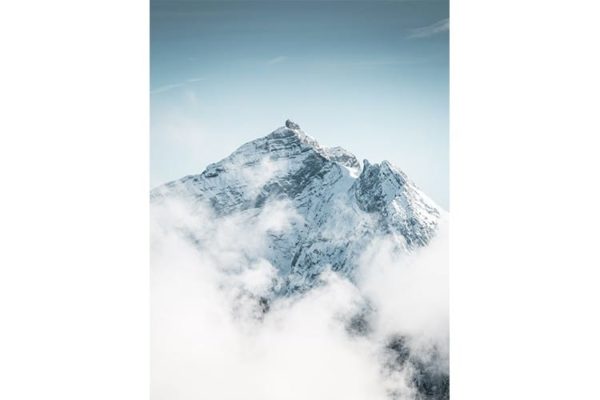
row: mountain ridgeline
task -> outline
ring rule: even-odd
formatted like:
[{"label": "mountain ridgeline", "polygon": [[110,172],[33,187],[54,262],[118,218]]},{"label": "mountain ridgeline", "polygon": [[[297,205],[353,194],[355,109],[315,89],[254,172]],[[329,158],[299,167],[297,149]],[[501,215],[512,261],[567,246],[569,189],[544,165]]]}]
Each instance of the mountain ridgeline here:
[{"label": "mountain ridgeline", "polygon": [[299,217],[285,233],[272,233],[266,257],[277,269],[282,282],[276,290],[283,295],[310,289],[324,268],[328,267],[352,279],[358,257],[374,238],[384,236],[392,237],[399,251],[410,252],[427,244],[435,234],[442,210],[408,179],[405,173],[386,161],[374,165],[365,159],[362,166],[354,155],[341,147],[325,148],[303,132],[297,124],[289,120],[285,124],[268,135],[245,144],[223,160],[210,165],[200,175],[190,175],[152,190],[151,198],[154,203],[174,197],[209,205],[218,217],[238,212],[247,214],[249,218],[258,214],[269,202],[281,200],[289,201]]}]

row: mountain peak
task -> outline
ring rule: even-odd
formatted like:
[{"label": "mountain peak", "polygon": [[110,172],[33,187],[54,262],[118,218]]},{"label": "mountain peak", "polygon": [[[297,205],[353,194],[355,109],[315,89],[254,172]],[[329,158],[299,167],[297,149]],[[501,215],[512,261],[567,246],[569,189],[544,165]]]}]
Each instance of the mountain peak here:
[{"label": "mountain peak", "polygon": [[225,159],[210,165],[201,174],[188,176],[155,189],[152,193],[153,201],[159,202],[169,197],[183,198],[199,205],[208,206],[217,216],[238,215],[252,220],[270,205],[284,200],[298,217],[286,232],[273,232],[265,256],[278,270],[282,280],[278,292],[291,293],[316,284],[317,278],[327,265],[348,277],[352,277],[357,258],[375,237],[390,234],[399,248],[409,251],[426,245],[436,233],[441,210],[409,180],[405,174],[388,162],[374,163],[364,160],[363,169],[354,154],[340,147],[321,147],[316,140],[304,133],[295,122],[287,120],[284,125],[268,135],[244,144]]},{"label": "mountain peak", "polygon": [[295,130],[299,130],[301,129],[299,125],[298,124],[294,122],[289,119],[288,118],[285,122],[285,126],[290,129]]},{"label": "mountain peak", "polygon": [[270,142],[274,140],[277,146],[281,145],[285,143],[288,146],[298,145],[303,146],[308,146],[318,153],[323,154],[325,149],[312,137],[303,131],[298,124],[288,119],[285,121],[285,125],[280,127],[265,137],[255,140],[249,143],[254,143],[261,142],[265,140]]}]

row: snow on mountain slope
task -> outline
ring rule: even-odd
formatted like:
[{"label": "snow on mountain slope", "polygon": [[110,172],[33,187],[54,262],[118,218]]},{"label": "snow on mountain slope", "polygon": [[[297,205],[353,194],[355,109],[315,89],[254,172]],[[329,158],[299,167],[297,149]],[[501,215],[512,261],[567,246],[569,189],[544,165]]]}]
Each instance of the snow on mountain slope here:
[{"label": "snow on mountain slope", "polygon": [[243,215],[251,225],[268,204],[282,203],[294,211],[296,217],[291,220],[289,229],[270,231],[265,257],[278,271],[278,283],[273,291],[283,294],[300,292],[312,287],[323,270],[328,267],[353,280],[358,257],[375,238],[383,236],[392,237],[397,251],[408,253],[427,245],[434,236],[444,212],[407,178],[404,173],[386,161],[374,165],[365,159],[362,166],[355,156],[341,147],[325,148],[301,130],[297,124],[288,120],[285,124],[268,135],[245,144],[226,158],[209,166],[200,175],[191,175],[151,190],[152,203],[159,203],[171,198],[181,198],[196,204],[208,204],[216,216],[224,217],[234,214]]}]

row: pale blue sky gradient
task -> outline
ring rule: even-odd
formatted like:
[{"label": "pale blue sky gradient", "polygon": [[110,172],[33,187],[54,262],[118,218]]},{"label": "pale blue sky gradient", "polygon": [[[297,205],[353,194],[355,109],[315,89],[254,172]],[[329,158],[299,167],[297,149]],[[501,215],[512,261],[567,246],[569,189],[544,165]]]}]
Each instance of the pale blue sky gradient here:
[{"label": "pale blue sky gradient", "polygon": [[283,124],[286,118],[291,118],[324,146],[343,146],[361,159],[366,158],[373,162],[388,160],[401,168],[427,193],[444,208],[448,207],[448,1],[222,1],[216,2],[151,0],[151,182],[153,186],[190,174],[200,173],[209,163],[218,161],[246,142],[265,135]]}]

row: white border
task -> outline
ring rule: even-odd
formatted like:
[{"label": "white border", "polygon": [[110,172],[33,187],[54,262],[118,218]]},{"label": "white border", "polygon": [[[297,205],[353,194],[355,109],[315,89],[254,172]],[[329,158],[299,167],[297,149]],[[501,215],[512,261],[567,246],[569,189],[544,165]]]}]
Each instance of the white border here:
[{"label": "white border", "polygon": [[148,232],[148,5],[145,0],[88,2],[80,1],[43,1],[3,2],[0,6],[0,94],[2,101],[0,115],[1,226],[0,296],[0,399],[127,399],[149,399]]},{"label": "white border", "polygon": [[583,399],[600,398],[600,387],[597,382],[599,348],[598,305],[599,262],[598,249],[598,157],[600,66],[597,39],[600,35],[597,21],[600,9],[596,2],[506,1],[452,0],[451,5],[451,201],[452,218],[451,241],[451,396],[454,400],[473,399]]}]

